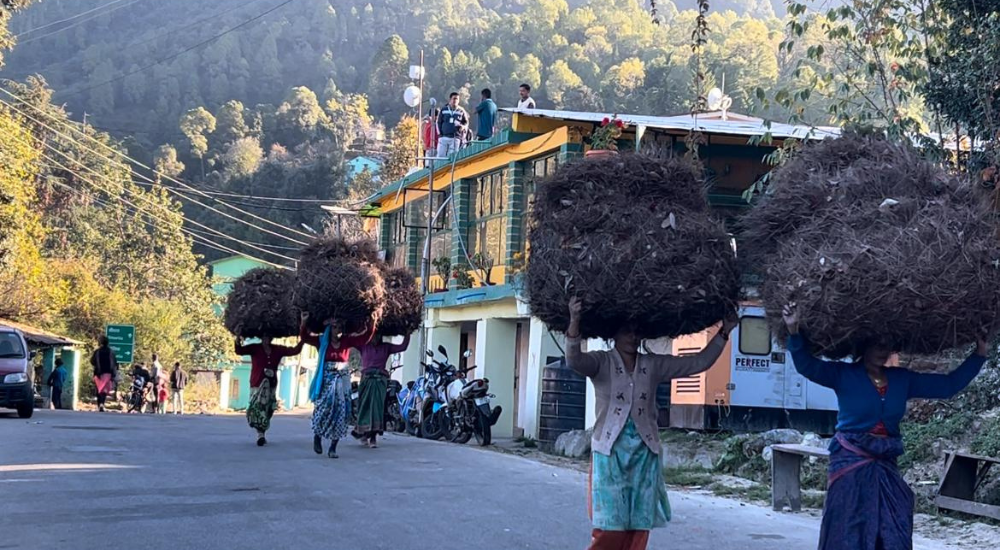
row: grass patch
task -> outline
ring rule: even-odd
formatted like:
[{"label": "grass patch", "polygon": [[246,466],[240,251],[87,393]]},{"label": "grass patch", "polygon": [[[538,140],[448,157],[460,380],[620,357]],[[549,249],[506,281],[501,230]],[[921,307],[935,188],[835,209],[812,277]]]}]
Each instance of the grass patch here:
[{"label": "grass patch", "polygon": [[757,484],[747,487],[737,487],[717,484],[712,487],[713,493],[717,496],[742,498],[753,501],[770,502],[771,498],[771,492],[769,487],[761,484]]},{"label": "grass patch", "polygon": [[521,444],[525,448],[531,449],[538,448],[538,442],[533,438],[529,436],[527,437],[522,436],[516,439],[515,442]]},{"label": "grass patch", "polygon": [[972,421],[972,414],[963,411],[951,416],[940,419],[933,419],[925,423],[904,423],[901,428],[905,451],[899,462],[900,469],[905,470],[915,463],[929,460],[933,458],[932,443],[937,439],[950,437],[967,430]]},{"label": "grass patch", "polygon": [[709,470],[698,467],[694,468],[675,467],[662,469],[665,482],[669,485],[686,487],[699,486],[704,486],[712,483],[713,477]]},{"label": "grass patch", "polygon": [[972,442],[971,447],[972,452],[981,455],[993,457],[1000,457],[1000,416],[985,421],[981,429],[976,435]]}]

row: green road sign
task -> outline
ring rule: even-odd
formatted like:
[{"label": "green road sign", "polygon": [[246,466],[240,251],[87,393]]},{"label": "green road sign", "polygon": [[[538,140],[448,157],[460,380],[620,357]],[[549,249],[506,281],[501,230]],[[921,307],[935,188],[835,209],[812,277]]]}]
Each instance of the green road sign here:
[{"label": "green road sign", "polygon": [[117,362],[123,364],[129,364],[133,362],[135,335],[135,327],[131,325],[107,325],[106,334],[109,344],[115,355]]}]

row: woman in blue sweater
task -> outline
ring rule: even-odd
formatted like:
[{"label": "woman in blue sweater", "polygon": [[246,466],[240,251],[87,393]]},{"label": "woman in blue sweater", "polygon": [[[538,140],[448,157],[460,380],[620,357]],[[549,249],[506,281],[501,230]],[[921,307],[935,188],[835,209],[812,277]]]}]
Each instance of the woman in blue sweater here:
[{"label": "woman in blue sweater", "polygon": [[796,304],[792,303],[783,308],[784,319],[790,334],[788,345],[797,371],[812,382],[835,390],[839,404],[837,433],[830,445],[830,462],[827,494],[819,543],[819,550],[908,550],[912,548],[913,494],[899,472],[896,463],[903,450],[899,424],[906,411],[906,402],[912,398],[941,399],[951,398],[965,388],[977,375],[986,361],[987,345],[980,337],[976,351],[951,373],[942,375],[918,373],[902,368],[885,368],[892,351],[876,343],[864,349],[861,359],[853,363],[823,361],[811,355],[807,341],[799,331],[799,317]]}]

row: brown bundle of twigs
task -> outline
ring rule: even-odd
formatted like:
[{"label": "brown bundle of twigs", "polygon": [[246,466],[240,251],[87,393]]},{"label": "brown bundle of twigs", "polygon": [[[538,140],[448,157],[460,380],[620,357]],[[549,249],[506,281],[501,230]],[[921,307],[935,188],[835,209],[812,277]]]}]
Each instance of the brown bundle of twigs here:
[{"label": "brown bundle of twigs", "polygon": [[383,270],[383,277],[386,289],[386,305],[378,329],[379,333],[386,336],[403,336],[411,334],[420,328],[423,320],[424,302],[413,276],[407,268],[395,268]]},{"label": "brown bundle of twigs", "polygon": [[296,335],[299,331],[299,309],[293,304],[292,294],[294,275],[291,271],[272,268],[257,268],[249,271],[234,281],[232,289],[228,296],[226,309],[224,315],[224,326],[236,336],[243,338],[279,338]]},{"label": "brown bundle of twigs", "polygon": [[323,237],[313,242],[302,251],[296,277],[295,294],[295,303],[303,311],[308,313],[308,328],[315,333],[323,332],[325,321],[336,320],[341,326],[364,327],[377,323],[385,306],[385,285],[382,277],[377,245],[373,241],[366,239],[351,241],[333,237]]},{"label": "brown bundle of twigs", "polygon": [[527,267],[528,300],[532,313],[556,330],[563,331],[568,327],[568,301],[573,294],[581,297],[584,305],[581,330],[584,337],[612,338],[621,327],[632,326],[644,338],[671,337],[698,332],[720,321],[737,306],[739,279],[733,250],[727,232],[709,213],[703,182],[697,169],[682,158],[660,159],[636,153],[600,159],[581,159],[562,166],[554,175],[539,183],[529,229],[531,249]]},{"label": "brown bundle of twigs", "polygon": [[854,133],[805,147],[792,161],[775,171],[770,192],[742,221],[741,252],[749,252],[750,261],[763,267],[765,278],[760,291],[774,330],[786,335],[780,308],[789,301],[798,303],[802,327],[816,352],[836,358],[857,354],[864,346],[878,341],[904,353],[929,354],[974,342],[981,330],[994,322],[1000,309],[1000,248],[995,215],[987,209],[971,184],[922,158],[912,146]]}]

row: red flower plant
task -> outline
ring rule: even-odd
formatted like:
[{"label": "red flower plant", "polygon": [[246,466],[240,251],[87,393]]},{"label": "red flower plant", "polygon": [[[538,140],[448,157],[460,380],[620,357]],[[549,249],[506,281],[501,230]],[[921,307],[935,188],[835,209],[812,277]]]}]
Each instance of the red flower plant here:
[{"label": "red flower plant", "polygon": [[601,123],[602,128],[603,127],[608,125],[611,121],[612,120],[608,117],[604,117]]}]

